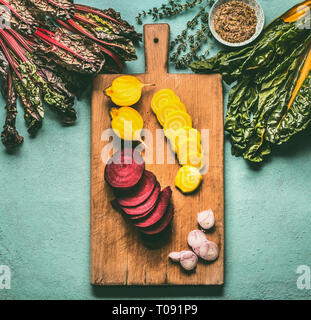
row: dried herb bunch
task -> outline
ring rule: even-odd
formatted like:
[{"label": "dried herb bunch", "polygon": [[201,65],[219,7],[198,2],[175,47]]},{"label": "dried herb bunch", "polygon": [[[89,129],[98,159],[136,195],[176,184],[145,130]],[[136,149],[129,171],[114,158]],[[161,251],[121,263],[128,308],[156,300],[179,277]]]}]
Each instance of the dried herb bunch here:
[{"label": "dried herb bunch", "polygon": [[2,142],[7,148],[11,149],[21,144],[23,139],[15,128],[17,113],[16,101],[19,97],[24,111],[24,117],[29,134],[35,135],[42,125],[45,113],[45,105],[57,112],[64,124],[71,125],[76,121],[76,113],[74,109],[75,96],[79,97],[85,88],[87,83],[91,83],[93,76],[103,72],[117,73],[121,72],[125,62],[136,59],[134,43],[141,40],[142,35],[136,32],[133,27],[121,18],[120,14],[112,9],[101,10],[93,7],[76,4],[71,0],[0,0],[0,4],[7,7],[11,14],[5,10],[0,17],[6,21],[10,22],[10,28],[0,28],[0,86],[1,92],[6,101],[6,118],[1,137]]},{"label": "dried herb bunch", "polygon": [[205,60],[210,52],[203,46],[207,44],[209,38],[212,36],[208,25],[208,17],[209,15],[208,8],[214,4],[215,0],[188,0],[185,2],[181,0],[169,0],[166,4],[162,4],[159,8],[153,8],[146,11],[144,10],[137,15],[136,20],[139,25],[143,23],[142,19],[148,16],[151,16],[153,20],[169,18],[185,12],[198,6],[199,10],[192,19],[188,21],[185,28],[176,38],[171,41],[170,46],[171,55],[170,61],[175,64],[176,69],[186,69],[192,61]]}]

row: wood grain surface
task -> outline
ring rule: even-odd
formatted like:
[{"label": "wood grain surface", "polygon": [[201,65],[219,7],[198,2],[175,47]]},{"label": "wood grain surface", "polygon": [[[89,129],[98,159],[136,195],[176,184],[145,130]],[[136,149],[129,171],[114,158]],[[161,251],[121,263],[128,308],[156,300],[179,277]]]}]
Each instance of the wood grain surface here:
[{"label": "wood grain surface", "polygon": [[[156,87],[148,87],[144,89],[142,98],[135,107],[141,114],[144,120],[144,127],[150,130],[155,135],[156,130],[161,128],[149,105],[154,93],[160,89],[167,88],[173,89],[185,105],[193,120],[193,127],[199,130],[207,129],[209,133],[203,144],[208,163],[208,169],[203,178],[203,182],[199,190],[194,194],[185,196],[174,187],[174,178],[180,166],[176,164],[159,164],[147,163],[146,168],[155,174],[162,187],[171,186],[173,193],[172,197],[175,209],[175,214],[172,226],[172,232],[167,242],[161,248],[151,249],[145,245],[137,231],[112,208],[110,202],[113,198],[112,192],[104,179],[105,159],[107,155],[104,148],[109,142],[104,139],[103,132],[110,127],[109,108],[112,102],[103,94],[103,90],[111,85],[112,81],[120,75],[100,75],[95,79],[92,100],[92,117],[91,124],[92,130],[91,153],[91,283],[95,285],[202,285],[223,284],[224,280],[224,194],[223,163],[223,108],[222,81],[220,75],[176,74],[168,74],[167,69],[169,34],[169,26],[165,24],[145,25],[144,29],[146,64],[146,73],[137,75],[140,80],[145,83],[155,83]],[[182,271],[178,264],[174,264],[168,260],[167,255],[172,251],[188,250],[187,236],[190,231],[197,228],[196,213],[209,208],[214,210],[216,221],[216,227],[207,234],[207,238],[218,243],[220,250],[220,255],[217,261],[210,263],[199,262],[196,271],[190,274]],[[154,158],[161,153],[154,142]]]}]

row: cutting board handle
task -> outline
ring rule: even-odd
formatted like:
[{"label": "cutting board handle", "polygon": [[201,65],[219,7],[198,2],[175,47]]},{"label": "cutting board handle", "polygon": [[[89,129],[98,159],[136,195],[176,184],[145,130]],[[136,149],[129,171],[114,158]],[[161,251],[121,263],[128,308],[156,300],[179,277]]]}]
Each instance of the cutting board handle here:
[{"label": "cutting board handle", "polygon": [[146,64],[146,73],[150,73],[165,74],[167,73],[168,53],[169,45],[169,36],[170,28],[168,24],[146,24],[144,27],[145,56]]}]

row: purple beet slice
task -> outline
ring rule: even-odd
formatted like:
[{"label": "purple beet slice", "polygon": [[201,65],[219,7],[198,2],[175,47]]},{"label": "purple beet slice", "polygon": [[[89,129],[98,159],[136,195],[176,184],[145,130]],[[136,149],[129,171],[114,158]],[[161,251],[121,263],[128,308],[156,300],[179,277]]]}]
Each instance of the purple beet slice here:
[{"label": "purple beet slice", "polygon": [[117,195],[117,200],[120,206],[125,207],[135,207],[141,204],[147,200],[150,196],[154,189],[157,181],[155,176],[152,172],[145,170],[143,175],[141,179],[137,185],[128,192],[124,193],[124,194],[121,198],[121,194]]},{"label": "purple beet slice", "polygon": [[170,203],[172,192],[170,187],[165,187],[167,188],[163,189],[161,193],[157,204],[151,213],[148,215],[146,217],[143,221],[136,223],[134,221],[134,225],[140,228],[146,228],[151,226],[157,223],[164,215]]},{"label": "purple beet slice", "polygon": [[163,218],[158,222],[150,227],[143,229],[145,228],[141,228],[140,231],[141,232],[145,234],[152,235],[156,235],[162,232],[171,222],[174,216],[174,209],[173,204],[170,204]]},{"label": "purple beet slice", "polygon": [[117,199],[112,200],[111,203],[114,209],[125,215],[125,217],[131,220],[133,219],[133,220],[144,217],[152,211],[156,205],[161,191],[160,185],[157,181],[154,189],[151,195],[145,202],[140,205],[136,207],[124,207],[120,206],[117,200]]},{"label": "purple beet slice", "polygon": [[145,168],[145,163],[140,153],[130,148],[126,148],[115,153],[109,160],[105,168],[105,172],[104,174],[106,182],[113,188],[122,189],[128,189],[134,187],[140,180],[144,172]]},{"label": "purple beet slice", "polygon": [[141,217],[143,215],[145,216],[153,210],[156,205],[160,195],[161,189],[160,184],[156,181],[156,185],[152,193],[148,199],[143,203],[138,206],[134,207],[121,207],[121,208],[125,214],[129,215],[130,220],[133,216],[134,221],[137,217]]}]

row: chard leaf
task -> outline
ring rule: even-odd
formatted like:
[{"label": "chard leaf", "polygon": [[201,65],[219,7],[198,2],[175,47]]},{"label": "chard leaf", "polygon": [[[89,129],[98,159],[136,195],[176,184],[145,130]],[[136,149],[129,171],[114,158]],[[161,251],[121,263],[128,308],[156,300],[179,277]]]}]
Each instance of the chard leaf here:
[{"label": "chard leaf", "polygon": [[17,106],[16,101],[17,99],[16,92],[12,84],[12,77],[10,67],[8,62],[5,56],[1,50],[0,52],[0,85],[3,97],[6,99],[6,118],[1,137],[2,142],[7,149],[12,149],[20,145],[23,141],[23,137],[21,137],[16,129]]},{"label": "chard leaf", "polygon": [[303,84],[290,109],[286,114],[281,124],[278,128],[275,134],[275,143],[280,144],[286,142],[294,135],[304,130],[309,126],[311,119],[311,103],[310,105],[311,97],[311,74],[309,74]]},{"label": "chard leaf", "polygon": [[22,105],[24,109],[24,116],[29,134],[34,135],[35,135],[42,125],[42,121],[43,119],[35,108],[35,107],[32,103],[32,102],[28,96],[27,92],[23,85],[23,84],[19,78],[15,75],[13,75],[13,80],[14,86],[21,100]]},{"label": "chard leaf", "polygon": [[74,71],[79,73],[96,74],[100,72],[105,62],[100,49],[94,42],[89,41],[78,34],[72,34],[65,29],[58,27],[55,34],[43,37],[42,32],[38,34],[44,38],[39,43],[37,55],[42,59],[47,60],[53,59],[57,63],[70,71]]},{"label": "chard leaf", "polygon": [[34,33],[38,27],[38,23],[32,13],[27,6],[25,0],[0,0],[0,4],[6,6],[10,11],[12,17],[2,17],[7,20],[10,18],[11,26],[14,29],[26,35],[30,35]]},{"label": "chard leaf", "polygon": [[120,13],[110,8],[110,9],[103,10],[95,8],[88,6],[78,4],[74,6],[79,14],[86,14],[87,18],[92,19],[99,24],[103,29],[103,31],[112,33],[123,36],[130,39],[136,43],[142,40],[142,34],[136,32],[133,26],[132,27],[129,23],[122,19]]},{"label": "chard leaf", "polygon": [[[23,63],[20,67],[23,74],[25,73],[29,74],[32,81],[37,87],[41,89],[42,96],[45,103],[50,107],[60,113],[63,117],[64,122],[67,124],[73,124],[76,119],[76,115],[73,107],[74,101],[74,97],[64,86],[61,81],[61,79],[51,72],[43,68],[38,68],[33,64],[27,63]],[[39,114],[42,118],[42,115],[39,109]]]},{"label": "chard leaf", "polygon": [[73,1],[69,0],[43,0],[45,1],[39,0],[27,0],[27,2],[31,7],[32,10],[38,13],[43,13],[46,15],[51,16],[58,19],[65,20],[71,19],[74,15],[75,13],[75,9],[73,3]]},{"label": "chard leaf", "polygon": [[57,64],[52,60],[47,60],[41,59],[37,56],[35,56],[35,63],[39,68],[44,69],[53,73],[62,80],[60,81],[64,85],[66,90],[79,98],[83,93],[92,81],[91,75],[85,74],[80,74],[76,72],[70,71],[64,68]]}]

